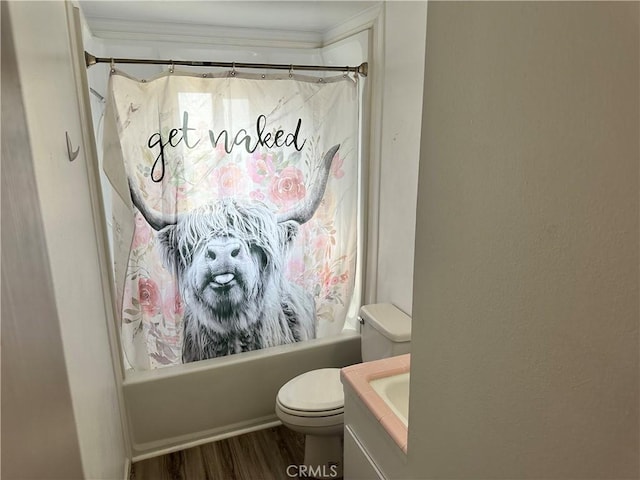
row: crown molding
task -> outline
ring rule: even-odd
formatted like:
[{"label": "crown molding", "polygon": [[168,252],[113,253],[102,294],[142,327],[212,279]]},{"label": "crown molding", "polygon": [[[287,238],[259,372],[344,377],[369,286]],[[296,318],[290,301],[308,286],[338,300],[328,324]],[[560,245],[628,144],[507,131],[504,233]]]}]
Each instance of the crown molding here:
[{"label": "crown molding", "polygon": [[320,48],[323,44],[323,34],[318,32],[279,30],[239,27],[230,27],[146,21],[142,22],[111,18],[85,17],[92,33],[96,38],[115,40],[130,40],[156,42],[166,42],[188,44],[218,45],[276,47],[281,48]]},{"label": "crown molding", "polygon": [[142,22],[117,18],[96,17],[86,16],[85,20],[93,36],[100,39],[117,40],[128,40],[152,42],[167,42],[179,44],[202,45],[254,46],[284,48],[320,48],[331,44],[371,27],[379,16],[383,8],[383,1],[371,7],[324,32],[217,26],[168,22],[146,21]]},{"label": "crown molding", "polygon": [[377,21],[383,11],[383,1],[359,13],[353,17],[325,31],[322,36],[322,47],[327,46],[372,27]]}]

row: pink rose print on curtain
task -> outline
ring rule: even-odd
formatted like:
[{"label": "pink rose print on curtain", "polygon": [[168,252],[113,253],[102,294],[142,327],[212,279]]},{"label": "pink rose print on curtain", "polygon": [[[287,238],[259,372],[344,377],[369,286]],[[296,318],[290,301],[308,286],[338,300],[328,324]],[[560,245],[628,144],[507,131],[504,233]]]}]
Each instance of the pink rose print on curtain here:
[{"label": "pink rose print on curtain", "polygon": [[131,249],[139,248],[138,247],[149,244],[152,238],[152,231],[150,227],[142,215],[136,212],[135,219],[135,231]]},{"label": "pink rose print on curtain", "polygon": [[178,323],[182,314],[184,310],[182,300],[179,293],[176,288],[171,288],[173,289],[168,289],[163,299],[162,310],[163,315],[165,319],[173,323]]},{"label": "pink rose print on curtain", "polygon": [[145,314],[150,315],[157,315],[160,311],[159,299],[160,297],[159,290],[156,282],[149,278],[140,277],[138,280],[138,290],[140,306]]},{"label": "pink rose print on curtain", "polygon": [[248,173],[253,182],[260,184],[274,173],[273,156],[271,153],[261,153],[255,152],[246,160]]},{"label": "pink rose print on curtain", "polygon": [[301,170],[295,167],[290,166],[285,168],[273,177],[269,191],[270,198],[276,205],[281,206],[288,207],[304,198],[306,194],[306,188],[304,184],[304,176]]},{"label": "pink rose print on curtain", "polygon": [[232,165],[226,165],[214,171],[213,178],[214,183],[218,188],[218,192],[221,197],[226,197],[236,195],[244,191],[245,178],[243,171],[236,165],[230,164]]},{"label": "pink rose print on curtain", "polygon": [[342,178],[345,174],[345,173],[342,169],[343,164],[345,160],[341,157],[339,153],[338,153],[334,159],[334,160],[331,167],[331,174],[332,174],[334,178],[338,179]]}]

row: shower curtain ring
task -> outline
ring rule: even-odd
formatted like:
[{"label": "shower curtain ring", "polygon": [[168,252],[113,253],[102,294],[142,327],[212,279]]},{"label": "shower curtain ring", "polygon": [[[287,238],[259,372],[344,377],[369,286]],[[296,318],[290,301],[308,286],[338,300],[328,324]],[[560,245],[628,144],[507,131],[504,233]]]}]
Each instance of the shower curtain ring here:
[{"label": "shower curtain ring", "polygon": [[174,64],[173,60],[170,60],[169,74],[170,73],[174,73]]},{"label": "shower curtain ring", "polygon": [[289,71],[289,78],[292,78],[293,76],[293,66],[291,63]]},{"label": "shower curtain ring", "polygon": [[111,73],[115,73],[115,61],[113,57],[112,56],[110,64],[111,68]]},{"label": "shower curtain ring", "polygon": [[233,62],[232,65],[232,71],[230,72],[231,76],[235,76],[236,74],[235,62]]}]

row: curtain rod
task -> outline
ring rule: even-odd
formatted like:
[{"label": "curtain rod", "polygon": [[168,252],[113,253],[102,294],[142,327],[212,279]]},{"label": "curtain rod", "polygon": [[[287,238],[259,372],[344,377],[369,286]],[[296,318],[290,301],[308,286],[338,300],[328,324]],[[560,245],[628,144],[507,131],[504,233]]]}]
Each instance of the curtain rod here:
[{"label": "curtain rod", "polygon": [[85,51],[85,62],[87,68],[98,63],[114,63],[165,65],[176,65],[206,67],[241,68],[271,69],[288,70],[325,71],[348,72],[353,72],[365,77],[368,75],[368,63],[366,62],[354,67],[345,66],[345,67],[333,66],[303,65],[270,64],[231,62],[191,61],[167,60],[137,59],[102,57],[97,57]]}]

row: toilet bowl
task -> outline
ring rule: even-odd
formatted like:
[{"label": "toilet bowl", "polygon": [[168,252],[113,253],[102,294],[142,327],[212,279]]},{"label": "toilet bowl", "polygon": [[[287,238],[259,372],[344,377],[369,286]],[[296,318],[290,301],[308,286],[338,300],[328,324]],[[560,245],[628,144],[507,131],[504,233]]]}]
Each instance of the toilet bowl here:
[{"label": "toilet bowl", "polygon": [[339,368],[325,368],[304,373],[287,382],[278,393],[276,401],[276,415],[286,427],[305,435],[305,455],[304,464],[310,468],[316,478],[337,478],[342,476],[342,436],[344,421],[344,397]]},{"label": "toilet bowl", "polygon": [[[304,465],[309,468],[315,478],[335,478],[342,477],[342,462],[344,415],[344,397],[339,368],[324,368],[304,373],[294,378],[281,387],[277,395],[275,408],[276,414],[282,423],[292,430],[305,434],[305,454]],[[411,319],[391,304],[376,304],[362,307],[360,311],[361,325],[361,344],[363,361],[373,360],[409,353],[411,326]]]}]

